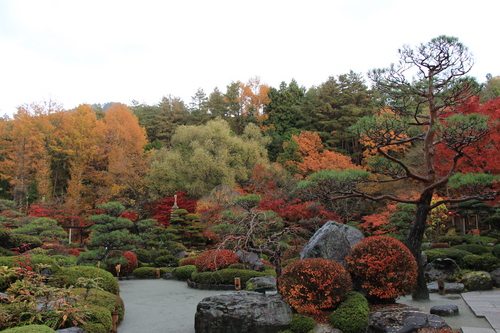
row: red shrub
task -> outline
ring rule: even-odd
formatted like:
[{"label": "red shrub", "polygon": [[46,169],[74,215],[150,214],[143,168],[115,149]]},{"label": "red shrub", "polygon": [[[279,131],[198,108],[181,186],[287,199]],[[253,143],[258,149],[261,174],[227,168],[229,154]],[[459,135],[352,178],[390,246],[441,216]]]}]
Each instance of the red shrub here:
[{"label": "red shrub", "polygon": [[301,314],[315,315],[319,315],[325,310],[331,310],[342,301],[346,299],[347,294],[352,288],[351,280],[348,272],[340,264],[330,260],[319,258],[313,258],[295,261],[286,266],[280,278],[279,289],[287,302]]},{"label": "red shrub", "polygon": [[365,239],[355,245],[346,260],[346,268],[351,274],[355,283],[359,283],[361,288],[365,290],[374,302],[393,301],[397,297],[403,295],[416,285],[417,265],[413,256],[405,245],[399,241],[393,238],[385,236],[372,236]]},{"label": "red shrub", "polygon": [[450,248],[451,246],[450,244],[446,243],[435,243],[430,246],[431,249],[440,248]]},{"label": "red shrub", "polygon": [[183,259],[179,262],[179,266],[194,265],[195,265],[196,259],[196,257],[188,257]]},{"label": "red shrub", "polygon": [[238,263],[239,261],[237,255],[233,251],[227,250],[222,249],[222,250],[215,249],[203,252],[196,258],[195,264],[198,272],[210,271],[214,271],[226,268],[231,264]]},{"label": "red shrub", "polygon": [[121,266],[120,275],[125,276],[131,275],[133,270],[137,268],[138,268],[138,262],[137,257],[134,252],[129,251],[123,252],[123,256],[129,261],[127,263]]},{"label": "red shrub", "polygon": [[68,254],[71,255],[78,257],[79,257],[80,253],[80,251],[78,249],[74,248],[69,248],[71,249],[67,249]]}]

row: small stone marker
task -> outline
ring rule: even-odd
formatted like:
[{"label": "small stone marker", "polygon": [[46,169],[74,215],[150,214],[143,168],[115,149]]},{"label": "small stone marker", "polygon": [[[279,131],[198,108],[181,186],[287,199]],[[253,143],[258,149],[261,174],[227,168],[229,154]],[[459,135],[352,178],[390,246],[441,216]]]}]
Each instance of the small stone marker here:
[{"label": "small stone marker", "polygon": [[440,316],[455,316],[459,314],[459,310],[457,305],[437,305],[439,306],[434,306],[430,309],[430,313],[433,314]]}]

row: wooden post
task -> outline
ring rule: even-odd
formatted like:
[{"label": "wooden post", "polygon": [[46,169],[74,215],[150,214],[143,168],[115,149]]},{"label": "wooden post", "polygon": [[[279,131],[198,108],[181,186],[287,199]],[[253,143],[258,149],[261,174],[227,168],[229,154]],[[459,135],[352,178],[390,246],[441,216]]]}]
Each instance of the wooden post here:
[{"label": "wooden post", "polygon": [[441,295],[445,295],[445,286],[444,279],[438,279],[437,282],[438,282],[438,286],[439,294]]},{"label": "wooden post", "polygon": [[241,279],[239,277],[236,277],[234,278],[235,290],[241,290]]},{"label": "wooden post", "polygon": [[118,313],[117,311],[113,311],[112,314],[112,318],[113,326],[112,333],[116,333],[119,331],[117,330],[118,324],[118,320],[119,318]]},{"label": "wooden post", "polygon": [[161,276],[161,272],[159,268],[157,268],[156,271],[156,277],[158,280]]}]

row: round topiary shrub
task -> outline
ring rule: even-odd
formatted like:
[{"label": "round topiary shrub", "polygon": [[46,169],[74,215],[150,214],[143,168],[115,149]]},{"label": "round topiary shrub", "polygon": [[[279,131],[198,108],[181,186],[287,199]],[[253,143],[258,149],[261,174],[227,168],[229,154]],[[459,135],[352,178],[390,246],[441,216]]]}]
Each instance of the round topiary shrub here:
[{"label": "round topiary shrub", "polygon": [[196,259],[196,257],[187,257],[189,258],[184,258],[180,260],[179,265],[179,266],[194,265],[195,265]]},{"label": "round topiary shrub", "polygon": [[439,258],[447,258],[447,255],[444,253],[443,248],[439,248],[439,249],[428,250],[424,251],[427,257],[427,262],[429,263]]},{"label": "round topiary shrub", "polygon": [[111,312],[106,308],[101,306],[93,305],[88,305],[85,309],[85,318],[86,324],[82,325],[82,329],[87,333],[107,333],[112,331],[113,325]]},{"label": "round topiary shrub", "polygon": [[56,331],[49,327],[44,325],[25,325],[27,326],[22,326],[10,328],[2,331],[2,333],[52,333],[56,332]]},{"label": "round topiary shrub", "polygon": [[316,324],[315,320],[312,318],[302,315],[298,314],[294,314],[292,317],[290,324],[290,331],[294,333],[307,333],[311,331],[315,328]]},{"label": "round topiary shrub", "polygon": [[351,280],[349,274],[342,265],[330,260],[319,258],[312,258],[293,262],[284,268],[280,279],[279,290],[287,302],[300,314],[305,314],[320,315],[323,311],[332,309],[339,303],[345,299],[352,286]]},{"label": "round topiary shrub", "polygon": [[187,280],[191,278],[192,274],[196,272],[196,266],[194,265],[184,265],[186,266],[181,266],[177,267],[172,270],[172,274],[179,280]]},{"label": "round topiary shrub", "polygon": [[174,255],[170,254],[166,255],[164,255],[157,257],[154,261],[154,265],[157,267],[176,266],[178,265],[178,260]]},{"label": "round topiary shrub", "polygon": [[221,269],[226,268],[230,265],[239,262],[237,255],[233,251],[222,249],[216,249],[203,252],[196,258],[195,265],[198,272],[212,271],[216,271]]},{"label": "round topiary shrub", "polygon": [[357,292],[350,292],[347,296],[346,301],[342,302],[336,310],[329,316],[329,320],[332,326],[339,329],[344,333],[365,333],[367,326],[368,328],[370,311],[368,302],[364,296]]},{"label": "round topiary shrub", "polygon": [[346,258],[346,268],[351,273],[354,283],[359,285],[360,288],[365,291],[370,299],[373,298],[373,302],[393,302],[397,297],[405,294],[409,291],[416,285],[417,271],[417,264],[412,254],[404,244],[393,238],[385,236],[373,236],[364,239],[353,247],[350,254]]},{"label": "round topiary shrub", "polygon": [[137,249],[135,253],[139,262],[146,263],[150,264],[153,260],[153,256],[154,258],[152,251],[145,249]]},{"label": "round topiary shrub", "polygon": [[133,252],[129,251],[125,251],[123,254],[124,258],[128,260],[127,261],[124,265],[121,266],[120,275],[122,276],[126,276],[131,275],[134,269],[138,268],[138,261],[137,257]]}]

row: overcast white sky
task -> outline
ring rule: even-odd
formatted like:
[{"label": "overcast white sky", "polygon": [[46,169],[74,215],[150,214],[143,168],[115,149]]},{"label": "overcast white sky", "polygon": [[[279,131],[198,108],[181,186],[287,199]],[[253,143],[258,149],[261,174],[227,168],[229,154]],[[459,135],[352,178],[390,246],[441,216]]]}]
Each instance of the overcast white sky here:
[{"label": "overcast white sky", "polygon": [[405,44],[416,45],[441,35],[457,36],[475,56],[475,65],[471,74],[484,83],[486,74],[500,75],[498,12],[500,8],[499,0],[453,0],[310,0],[306,1],[256,0],[247,1],[233,0],[150,0],[85,0],[0,0],[0,115],[15,113],[17,106],[52,99],[69,109],[83,103],[121,102],[128,104],[133,100],[149,104],[157,104],[163,96],[171,95],[180,97],[188,104],[199,87],[208,95],[216,86],[223,92],[232,81],[244,81],[259,75],[262,83],[277,87],[281,81],[289,82],[294,78],[306,88],[325,82],[330,77],[354,71],[362,74],[373,68],[386,67],[398,60],[397,49]]}]

